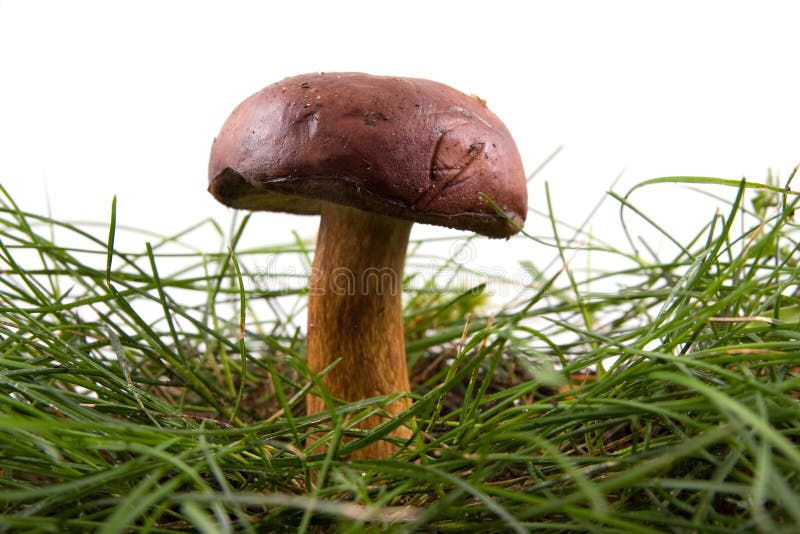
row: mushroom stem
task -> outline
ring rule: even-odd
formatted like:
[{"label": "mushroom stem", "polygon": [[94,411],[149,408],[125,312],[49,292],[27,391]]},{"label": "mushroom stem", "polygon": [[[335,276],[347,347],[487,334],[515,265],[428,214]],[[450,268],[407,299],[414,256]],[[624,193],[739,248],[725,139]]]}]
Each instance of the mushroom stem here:
[{"label": "mushroom stem", "polygon": [[[320,373],[336,361],[340,360],[321,380],[330,396],[350,402],[387,394],[409,392],[410,386],[407,372],[402,310],[402,278],[411,222],[384,216],[326,202],[322,208],[320,225],[309,288],[307,362],[311,372]],[[393,454],[396,446],[384,441],[377,441],[353,453],[352,458],[386,458]],[[325,410],[324,401],[318,395],[308,395],[306,412],[313,414]],[[398,414],[408,408],[409,400],[401,399],[384,407],[389,416]],[[358,424],[359,428],[370,429],[383,422],[385,417],[371,416]],[[408,439],[412,433],[407,427],[398,427],[391,435]]]}]

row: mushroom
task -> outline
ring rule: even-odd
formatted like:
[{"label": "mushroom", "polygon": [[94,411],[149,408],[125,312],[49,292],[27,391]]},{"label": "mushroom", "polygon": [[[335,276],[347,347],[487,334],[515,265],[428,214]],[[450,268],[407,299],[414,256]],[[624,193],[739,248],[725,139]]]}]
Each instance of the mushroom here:
[{"label": "mushroom", "polygon": [[[255,93],[236,107],[213,142],[209,167],[209,191],[218,201],[232,208],[321,215],[308,293],[307,364],[311,372],[322,374],[321,383],[331,396],[348,402],[410,391],[403,330],[402,279],[410,228],[416,222],[468,230],[496,238],[508,238],[523,225],[527,210],[526,182],[519,153],[506,127],[486,106],[484,101],[437,82],[421,79],[377,76],[360,73],[315,73],[286,78]],[[408,396],[385,405],[383,415],[373,415],[358,423],[358,428],[370,429],[410,407]],[[352,454],[351,458],[386,458],[397,449],[390,441],[376,441]],[[321,396],[308,394],[307,414],[316,414],[326,409]],[[400,425],[390,435],[404,440],[411,437],[411,429]]]}]

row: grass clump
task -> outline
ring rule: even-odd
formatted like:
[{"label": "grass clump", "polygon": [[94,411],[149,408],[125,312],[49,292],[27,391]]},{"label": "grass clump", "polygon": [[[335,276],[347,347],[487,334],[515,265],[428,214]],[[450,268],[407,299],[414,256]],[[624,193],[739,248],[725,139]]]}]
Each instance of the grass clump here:
[{"label": "grass clump", "polygon": [[[550,223],[551,235],[515,237],[514,246],[549,249],[555,263],[522,262],[527,282],[496,276],[472,287],[436,287],[436,272],[408,277],[407,347],[416,398],[406,420],[416,428],[416,439],[391,460],[348,462],[347,453],[390,433],[387,424],[368,432],[349,427],[392,399],[375,399],[341,406],[326,416],[306,417],[303,397],[315,385],[303,363],[304,276],[273,267],[285,259],[305,264],[309,253],[302,241],[263,250],[237,246],[247,229],[247,216],[228,233],[206,221],[232,248],[211,251],[189,246],[191,232],[153,241],[136,252],[120,246],[114,214],[106,228],[78,226],[22,210],[5,191],[0,209],[0,529],[11,532],[511,531],[696,532],[795,531],[800,523],[800,302],[795,194],[774,184],[673,177],[684,185],[703,186],[727,205],[687,242],[680,242],[633,203],[634,195],[609,194],[620,206],[628,234],[645,223],[676,249],[664,258],[643,242],[617,247],[558,222],[553,209],[538,215]],[[500,303],[486,297],[484,283],[517,283],[517,295]],[[573,268],[575,255],[588,253],[612,266],[583,273]],[[327,454],[305,450],[305,437],[322,432]],[[435,260],[451,269],[469,271],[455,255]],[[409,271],[425,256],[412,250]],[[468,244],[471,237],[461,236],[447,242]],[[641,186],[666,187],[657,179]]]}]

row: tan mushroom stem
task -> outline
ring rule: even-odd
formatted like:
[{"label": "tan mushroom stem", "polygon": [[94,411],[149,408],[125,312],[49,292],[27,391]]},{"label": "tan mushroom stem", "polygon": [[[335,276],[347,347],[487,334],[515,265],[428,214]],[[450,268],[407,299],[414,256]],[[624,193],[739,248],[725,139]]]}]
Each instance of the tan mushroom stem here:
[{"label": "tan mushroom stem", "polygon": [[[411,222],[384,216],[326,202],[323,206],[309,289],[307,363],[312,372],[321,373],[333,363],[340,360],[322,379],[323,386],[332,397],[351,402],[373,397],[410,391],[406,362],[402,307],[402,278]],[[353,453],[350,458],[386,458],[393,454],[397,447],[386,441],[377,441]],[[319,396],[309,395],[307,399],[308,414],[314,414],[325,411],[325,404]],[[383,408],[391,416],[402,412],[410,406],[408,399],[400,399]],[[372,428],[384,421],[383,417],[374,415],[359,423],[358,428]],[[409,438],[412,432],[402,425],[391,434],[396,437]]]}]

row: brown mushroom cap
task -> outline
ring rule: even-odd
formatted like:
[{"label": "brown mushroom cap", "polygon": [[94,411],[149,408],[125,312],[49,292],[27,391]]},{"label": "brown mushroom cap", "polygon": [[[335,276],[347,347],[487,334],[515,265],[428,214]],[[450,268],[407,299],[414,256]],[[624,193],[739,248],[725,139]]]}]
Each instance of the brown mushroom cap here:
[{"label": "brown mushroom cap", "polygon": [[440,83],[421,79],[374,76],[360,73],[314,73],[287,78],[260,91],[245,100],[231,114],[213,144],[209,167],[209,191],[223,204],[236,208],[318,215],[323,200],[417,222],[473,231],[493,237],[508,237],[518,230],[481,195],[491,198],[518,227],[523,225],[527,210],[527,193],[524,171],[516,145],[506,127],[481,101]]}]

